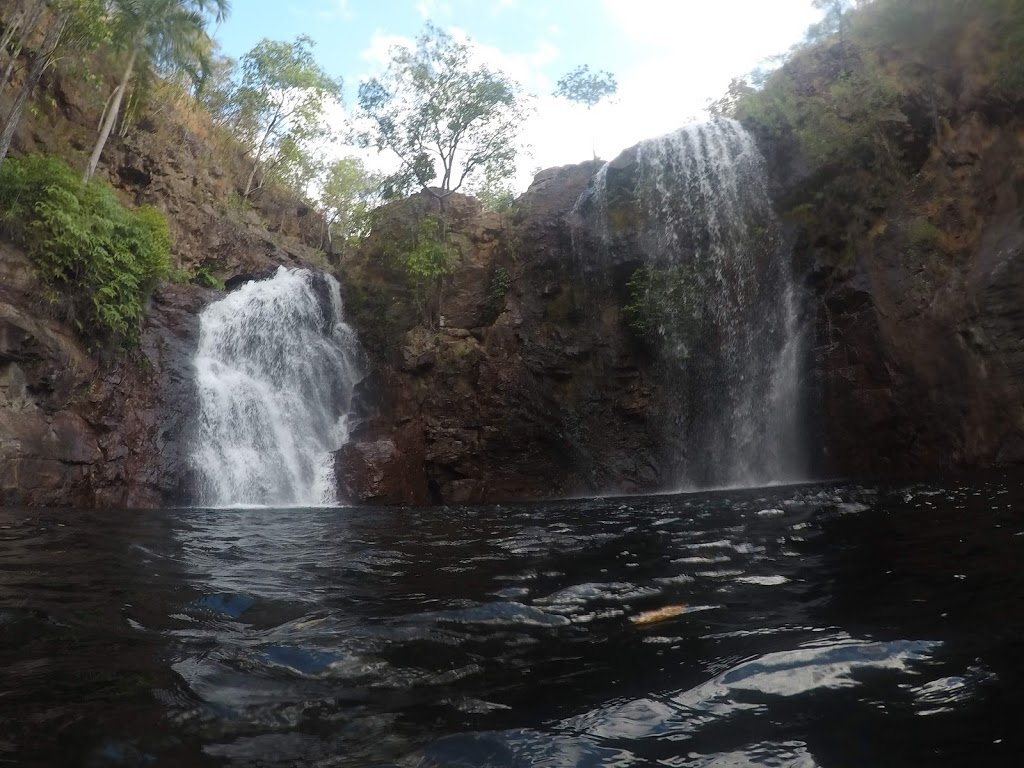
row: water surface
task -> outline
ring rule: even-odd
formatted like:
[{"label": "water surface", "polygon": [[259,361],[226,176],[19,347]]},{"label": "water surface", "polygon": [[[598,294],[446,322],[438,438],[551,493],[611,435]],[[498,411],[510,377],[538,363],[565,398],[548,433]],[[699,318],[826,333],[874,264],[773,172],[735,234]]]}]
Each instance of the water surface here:
[{"label": "water surface", "polygon": [[[0,765],[167,766],[238,765],[243,766],[914,766],[1019,765],[1024,719],[1024,487],[1012,476],[988,476],[944,485],[811,486],[634,499],[610,499],[479,508],[167,510],[158,513],[0,510]],[[634,622],[643,613],[668,608],[677,615],[644,625]]]}]

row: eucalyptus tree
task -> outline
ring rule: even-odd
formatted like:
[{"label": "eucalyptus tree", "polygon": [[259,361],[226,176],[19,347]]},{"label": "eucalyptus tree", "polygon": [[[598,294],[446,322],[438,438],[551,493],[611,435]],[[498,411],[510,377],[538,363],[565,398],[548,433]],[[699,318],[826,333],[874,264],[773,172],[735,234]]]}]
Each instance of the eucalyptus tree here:
[{"label": "eucalyptus tree", "polygon": [[[561,78],[557,83],[557,87],[553,95],[564,98],[573,103],[584,105],[589,114],[594,106],[607,98],[611,97],[617,92],[618,86],[616,79],[613,74],[607,71],[601,71],[591,72],[588,65],[581,65]],[[592,149],[595,161],[597,159],[596,142],[592,132]]]},{"label": "eucalyptus tree", "polygon": [[126,56],[122,73],[101,123],[97,139],[84,174],[86,182],[94,175],[104,148],[119,114],[124,97],[138,73],[155,70],[163,73],[184,72],[194,80],[200,77],[209,48],[206,26],[211,16],[221,22],[229,12],[229,0],[113,0],[111,4],[114,43],[122,48]]},{"label": "eucalyptus tree", "polygon": [[376,175],[368,172],[363,162],[357,158],[345,157],[335,161],[327,168],[320,193],[320,203],[324,212],[324,234],[321,239],[321,248],[325,240],[333,252],[335,235],[340,237],[344,246],[352,238],[364,233],[370,208],[374,205],[379,188],[379,180]]},{"label": "eucalyptus tree", "polygon": [[6,85],[17,59],[23,51],[23,40],[39,32],[38,26],[45,24],[42,39],[38,46],[29,49],[29,61],[25,76],[0,127],[0,164],[6,157],[25,105],[47,69],[64,53],[82,53],[99,45],[107,38],[108,30],[105,24],[104,0],[52,0],[48,2],[26,3],[12,21],[18,23],[19,39],[9,38],[6,44],[11,46],[11,57],[2,85]]},{"label": "eucalyptus tree", "polygon": [[526,116],[525,102],[518,85],[502,73],[472,61],[469,45],[455,40],[450,34],[428,24],[413,48],[394,46],[390,52],[391,61],[383,75],[360,84],[357,121],[366,127],[355,136],[360,146],[392,151],[399,161],[399,170],[384,181],[384,191],[388,196],[400,195],[418,187],[435,198],[443,212],[448,199],[478,170],[485,170],[491,178],[509,178],[514,172],[519,134]]},{"label": "eucalyptus tree", "polygon": [[252,165],[242,196],[247,198],[270,177],[275,177],[301,192],[318,170],[311,154],[311,144],[327,136],[326,111],[331,100],[341,104],[342,81],[330,77],[317,62],[312,51],[314,44],[309,36],[301,36],[290,42],[263,40],[241,58],[240,64],[242,75],[239,87],[232,95],[233,107],[232,128],[250,153]]}]

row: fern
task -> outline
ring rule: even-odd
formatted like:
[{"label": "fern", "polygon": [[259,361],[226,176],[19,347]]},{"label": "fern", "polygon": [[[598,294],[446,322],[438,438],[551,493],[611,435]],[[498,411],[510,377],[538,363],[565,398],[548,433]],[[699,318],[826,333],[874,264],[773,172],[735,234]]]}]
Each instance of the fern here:
[{"label": "fern", "polygon": [[48,287],[46,295],[90,342],[131,346],[138,342],[147,298],[156,285],[170,274],[169,256],[172,243],[165,216],[155,208],[145,207],[132,211],[122,205],[110,187],[97,180],[83,185],[77,173],[57,157],[33,155],[22,158],[10,158],[0,166],[0,230],[6,237],[25,248],[41,281]]}]

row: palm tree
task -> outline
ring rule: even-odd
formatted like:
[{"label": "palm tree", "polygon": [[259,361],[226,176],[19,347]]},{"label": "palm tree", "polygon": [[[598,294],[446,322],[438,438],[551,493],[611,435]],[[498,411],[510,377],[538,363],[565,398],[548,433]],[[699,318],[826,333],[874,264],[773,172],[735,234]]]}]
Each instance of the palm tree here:
[{"label": "palm tree", "polygon": [[97,140],[84,174],[84,181],[90,180],[96,171],[101,155],[115,123],[125,95],[137,71],[149,68],[164,72],[182,71],[196,80],[204,66],[205,52],[209,50],[205,29],[208,14],[213,13],[218,22],[222,21],[229,11],[229,0],[114,0],[116,37],[127,51],[127,58],[121,78],[111,98],[110,105],[102,121]]}]

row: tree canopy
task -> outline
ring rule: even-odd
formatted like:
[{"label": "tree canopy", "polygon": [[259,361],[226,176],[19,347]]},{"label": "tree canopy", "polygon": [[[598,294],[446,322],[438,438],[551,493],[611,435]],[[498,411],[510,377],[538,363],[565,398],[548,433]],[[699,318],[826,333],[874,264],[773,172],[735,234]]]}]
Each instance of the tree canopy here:
[{"label": "tree canopy", "polygon": [[183,73],[193,80],[199,80],[211,46],[205,29],[210,14],[219,20],[225,18],[230,8],[229,0],[112,0],[114,44],[126,52],[123,74],[112,96],[84,175],[87,182],[94,174],[127,92],[136,73],[152,68],[161,74]]},{"label": "tree canopy", "polygon": [[561,97],[571,102],[584,105],[589,109],[595,106],[603,100],[612,96],[617,92],[618,85],[615,77],[608,71],[591,72],[588,65],[581,65],[561,78],[553,95]]},{"label": "tree canopy", "polygon": [[345,245],[349,239],[365,233],[368,213],[375,203],[379,180],[375,175],[368,172],[362,162],[358,158],[346,157],[335,161],[328,166],[320,192],[320,201],[325,213],[325,229],[326,239],[333,249],[336,237]]},{"label": "tree canopy", "polygon": [[383,75],[360,84],[358,120],[366,127],[356,132],[359,145],[393,152],[400,161],[400,169],[384,181],[385,192],[392,197],[419,187],[433,195],[441,205],[478,170],[484,170],[493,178],[508,178],[514,171],[514,162],[519,151],[518,136],[525,117],[525,105],[519,86],[505,75],[472,61],[468,46],[429,24],[412,49],[401,46],[392,47],[390,64]]},{"label": "tree canopy", "polygon": [[[586,106],[588,112],[603,100],[612,96],[617,92],[618,85],[614,76],[608,71],[591,72],[588,65],[581,65],[561,78],[553,95],[564,98],[570,102]],[[597,159],[596,146],[596,139],[592,132],[592,149],[595,161]]]},{"label": "tree canopy", "polygon": [[325,137],[328,132],[324,118],[329,101],[341,101],[343,81],[329,76],[315,59],[312,39],[304,35],[288,43],[264,39],[241,59],[241,83],[233,95],[234,130],[252,156],[253,167],[243,192],[245,198],[271,174],[299,188],[310,181],[315,173],[306,145],[313,140]]}]

